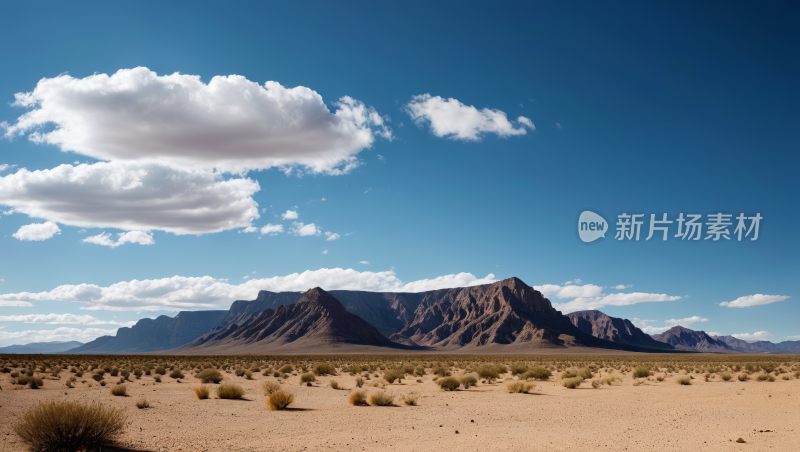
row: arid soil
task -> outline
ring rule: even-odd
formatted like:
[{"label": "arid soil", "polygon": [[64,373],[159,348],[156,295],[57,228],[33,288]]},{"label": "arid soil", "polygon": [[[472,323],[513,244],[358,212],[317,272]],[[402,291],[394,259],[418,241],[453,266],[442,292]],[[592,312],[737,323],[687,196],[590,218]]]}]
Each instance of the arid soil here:
[{"label": "arid soil", "polygon": [[[120,445],[130,451],[283,451],[350,450],[564,451],[628,450],[633,451],[800,451],[800,380],[792,376],[790,380],[725,382],[718,378],[706,383],[701,375],[694,375],[691,386],[677,385],[675,379],[687,376],[680,371],[656,382],[657,373],[636,387],[630,372],[625,376],[616,371],[597,376],[618,375],[623,381],[593,389],[587,380],[576,390],[561,386],[557,373],[547,381],[530,381],[537,386],[530,394],[511,394],[505,390],[512,377],[505,373],[506,380],[445,393],[432,380],[435,375],[402,379],[402,384],[385,385],[385,390],[397,396],[394,407],[351,406],[347,399],[355,385],[355,377],[348,374],[318,377],[313,387],[301,386],[299,373],[288,378],[282,387],[296,396],[288,411],[269,411],[261,384],[278,379],[254,373],[252,381],[224,372],[225,380],[238,382],[246,390],[245,401],[216,399],[212,384],[211,399],[198,401],[191,388],[199,383],[188,371],[181,383],[167,376],[158,384],[149,375],[127,383],[128,397],[116,397],[91,379],[68,390],[62,380],[46,380],[43,389],[13,389],[8,373],[0,375],[0,452],[27,451],[12,429],[26,411],[41,401],[56,400],[96,401],[126,409],[128,424]],[[403,405],[402,396],[417,393],[419,406]],[[363,385],[369,394],[381,390],[371,385],[382,379],[374,377]],[[135,401],[146,398],[151,408],[136,409]],[[335,390],[327,385],[334,379],[347,390]]]}]

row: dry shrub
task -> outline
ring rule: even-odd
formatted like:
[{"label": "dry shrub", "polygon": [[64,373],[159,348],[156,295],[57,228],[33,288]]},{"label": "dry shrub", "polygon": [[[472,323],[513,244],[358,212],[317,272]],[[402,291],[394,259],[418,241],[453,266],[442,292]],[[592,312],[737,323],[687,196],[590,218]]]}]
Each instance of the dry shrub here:
[{"label": "dry shrub", "polygon": [[584,378],[579,376],[575,376],[575,377],[566,378],[562,380],[562,385],[567,388],[570,389],[575,389],[580,386],[580,385],[584,380]]},{"label": "dry shrub", "polygon": [[590,379],[594,376],[592,372],[587,368],[583,368],[578,371],[578,376],[582,377],[585,380]]},{"label": "dry shrub", "polygon": [[742,374],[739,375],[738,378],[739,381],[747,381],[749,378],[747,374],[742,373]]},{"label": "dry shrub", "polygon": [[350,404],[356,406],[363,406],[367,405],[366,391],[362,390],[357,390],[350,394],[349,400]]},{"label": "dry shrub", "polygon": [[119,384],[117,385],[111,389],[111,393],[115,396],[126,396],[127,394],[127,387],[123,384]]},{"label": "dry shrub", "polygon": [[477,367],[475,371],[479,376],[480,378],[485,379],[491,381],[498,378],[500,373],[498,367],[494,365],[484,364]]},{"label": "dry shrub", "polygon": [[125,425],[125,417],[122,409],[107,408],[99,404],[93,405],[67,401],[42,403],[26,413],[20,423],[14,427],[15,432],[32,450],[46,452],[69,451],[93,451],[99,448],[113,444],[116,436],[122,433]]},{"label": "dry shrub", "polygon": [[577,371],[573,370],[567,370],[562,373],[560,377],[562,379],[574,378],[578,376],[578,375]]},{"label": "dry shrub", "polygon": [[463,388],[467,389],[472,386],[476,386],[478,381],[477,378],[471,375],[467,375],[461,378],[461,384],[465,387]]},{"label": "dry shrub", "polygon": [[329,381],[329,385],[332,389],[337,390],[344,390],[347,389],[341,386],[340,386],[338,382],[334,380]]},{"label": "dry shrub", "polygon": [[202,371],[195,375],[196,378],[200,379],[202,383],[213,383],[217,384],[222,381],[223,377],[220,372],[214,369],[209,368]]},{"label": "dry shrub", "polygon": [[305,373],[301,375],[301,382],[303,383],[316,381],[315,375],[312,373]]},{"label": "dry shrub", "polygon": [[217,394],[218,398],[223,399],[242,399],[244,394],[244,389],[234,383],[222,383],[217,389]]},{"label": "dry shrub", "polygon": [[204,400],[209,398],[209,392],[210,392],[208,387],[203,385],[198,385],[193,388],[194,392],[199,400]]},{"label": "dry shrub", "polygon": [[290,404],[292,403],[294,398],[293,394],[280,390],[269,395],[268,400],[268,405],[271,411],[283,410]]},{"label": "dry shrub", "polygon": [[548,370],[541,366],[537,366],[532,368],[523,374],[522,378],[526,379],[533,378],[539,380],[547,380],[552,376],[552,372]]},{"label": "dry shrub", "polygon": [[509,393],[527,393],[534,388],[534,384],[527,383],[520,381],[519,381],[508,384],[506,387]]},{"label": "dry shrub", "polygon": [[721,378],[726,382],[731,380],[732,376],[728,373],[723,373],[722,375],[721,373]]},{"label": "dry shrub", "polygon": [[529,370],[527,369],[529,369],[527,365],[523,363],[513,363],[511,366],[511,373],[515,376],[519,374],[523,374]]},{"label": "dry shrub", "polygon": [[180,379],[185,377],[183,373],[182,373],[180,369],[176,369],[171,372],[170,377],[174,379]]},{"label": "dry shrub", "polygon": [[397,380],[401,380],[404,375],[401,370],[395,369],[390,369],[392,370],[387,370],[384,374],[384,379],[390,384]]},{"label": "dry shrub", "polygon": [[414,393],[409,393],[411,394],[406,395],[403,397],[403,401],[405,405],[413,406],[417,406],[418,395]]},{"label": "dry shrub", "polygon": [[145,398],[138,400],[136,403],[137,408],[142,409],[149,408],[150,405],[149,404]]},{"label": "dry shrub", "polygon": [[633,377],[636,378],[645,378],[649,376],[650,374],[650,368],[645,366],[641,366],[636,368],[633,373]]},{"label": "dry shrub", "polygon": [[262,389],[263,387],[264,395],[266,396],[270,395],[280,390],[281,387],[279,383],[268,381],[263,384]]},{"label": "dry shrub", "polygon": [[360,388],[362,387],[364,383],[364,379],[362,377],[358,377],[355,379],[355,383],[358,388]]},{"label": "dry shrub", "polygon": [[330,365],[326,363],[317,363],[313,369],[313,373],[318,376],[331,375],[335,375],[335,369]]},{"label": "dry shrub", "polygon": [[441,387],[442,390],[447,391],[453,391],[458,389],[461,385],[461,381],[454,377],[445,377],[437,380],[437,384]]},{"label": "dry shrub", "polygon": [[603,384],[599,381],[597,380],[593,380],[592,379],[591,384],[594,389],[597,389],[601,387],[602,385]]},{"label": "dry shrub", "polygon": [[30,377],[30,381],[28,383],[31,389],[37,389],[45,384],[42,378],[35,376],[34,377]]},{"label": "dry shrub", "polygon": [[680,385],[691,385],[691,379],[687,377],[683,377],[676,380],[676,383]]},{"label": "dry shrub", "polygon": [[386,392],[382,391],[375,393],[371,394],[369,398],[369,404],[373,406],[392,406],[394,401],[394,396]]}]

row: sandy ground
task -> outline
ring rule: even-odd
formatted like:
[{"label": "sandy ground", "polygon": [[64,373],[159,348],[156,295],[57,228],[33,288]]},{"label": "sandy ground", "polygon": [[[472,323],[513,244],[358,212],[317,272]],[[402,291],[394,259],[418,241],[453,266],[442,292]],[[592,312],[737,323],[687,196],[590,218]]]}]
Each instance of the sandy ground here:
[{"label": "sandy ground", "polygon": [[[508,380],[453,392],[442,392],[427,374],[421,383],[408,379],[385,388],[397,396],[417,392],[419,406],[405,406],[398,396],[396,407],[353,407],[347,401],[351,390],[334,390],[327,386],[332,379],[351,389],[355,387],[354,376],[319,377],[314,387],[299,386],[299,376],[293,376],[282,386],[296,396],[291,410],[271,412],[266,405],[261,383],[277,379],[256,374],[252,382],[225,372],[225,379],[236,381],[246,389],[246,401],[212,399],[198,400],[191,389],[197,380],[188,375],[181,384],[166,376],[161,384],[146,376],[127,384],[129,397],[117,397],[90,379],[73,389],[66,389],[62,381],[46,380],[43,390],[11,390],[9,374],[0,375],[0,452],[27,450],[11,430],[26,410],[45,400],[97,401],[126,409],[129,424],[120,442],[129,451],[272,451],[363,450],[552,451],[800,451],[800,379],[770,382],[704,382],[698,375],[691,386],[675,385],[676,374],[661,382],[651,381],[637,387],[629,374],[620,385],[594,389],[587,383],[574,390],[563,388],[556,379],[536,383],[537,389],[531,394],[510,394],[504,391]],[[134,403],[145,397],[151,408],[138,410]],[[365,384],[368,393],[380,390]],[[740,437],[747,441],[742,444],[734,442]]]}]

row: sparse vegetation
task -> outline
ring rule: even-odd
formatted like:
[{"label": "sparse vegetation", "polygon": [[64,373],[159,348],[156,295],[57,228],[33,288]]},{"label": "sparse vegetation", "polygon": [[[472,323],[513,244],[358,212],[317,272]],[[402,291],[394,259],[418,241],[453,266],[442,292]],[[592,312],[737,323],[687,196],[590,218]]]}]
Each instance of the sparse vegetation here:
[{"label": "sparse vegetation", "polygon": [[213,383],[217,384],[224,379],[220,372],[215,369],[208,368],[196,374],[194,377],[200,379],[202,383]]},{"label": "sparse vegetation", "polygon": [[301,382],[303,383],[316,381],[316,379],[315,374],[311,373],[305,373],[301,375]]},{"label": "sparse vegetation", "polygon": [[380,391],[372,394],[369,397],[369,404],[373,406],[392,406],[394,403],[394,399],[395,397],[391,394],[384,391]]},{"label": "sparse vegetation", "polygon": [[286,408],[293,402],[294,398],[293,394],[280,390],[269,395],[268,400],[268,405],[271,411],[275,411],[282,410]]},{"label": "sparse vegetation", "polygon": [[234,383],[230,382],[226,382],[219,385],[217,389],[217,397],[220,399],[242,399],[244,395],[244,389],[240,386]]},{"label": "sparse vegetation", "polygon": [[265,397],[272,394],[280,390],[281,386],[277,383],[269,381],[266,381],[262,386],[264,393]]},{"label": "sparse vegetation", "polygon": [[465,389],[469,389],[472,386],[476,386],[478,381],[477,378],[471,375],[467,375],[461,378],[461,384]]},{"label": "sparse vegetation", "polygon": [[352,393],[349,397],[349,404],[356,406],[363,406],[367,405],[366,391],[362,390],[357,390]]},{"label": "sparse vegetation", "polygon": [[562,385],[567,388],[570,389],[575,389],[579,387],[580,385],[584,380],[584,378],[579,376],[575,376],[571,377],[562,379]]},{"label": "sparse vegetation", "polygon": [[552,372],[548,370],[541,366],[537,366],[532,368],[523,374],[523,379],[529,379],[531,378],[539,380],[547,380],[552,376]]},{"label": "sparse vegetation", "polygon": [[526,383],[521,381],[516,381],[518,382],[513,382],[507,385],[506,387],[509,393],[527,393],[533,389],[534,385],[530,383]]},{"label": "sparse vegetation", "polygon": [[318,376],[335,375],[335,369],[327,363],[322,362],[318,363],[314,366],[313,373]]},{"label": "sparse vegetation", "polygon": [[691,385],[691,379],[688,377],[681,377],[683,378],[678,378],[676,381],[677,384],[682,385]]},{"label": "sparse vegetation", "polygon": [[143,398],[136,402],[136,407],[140,409],[143,409],[151,407],[150,406],[147,400]]},{"label": "sparse vegetation", "polygon": [[185,376],[181,371],[180,369],[176,369],[172,371],[169,376],[174,379],[180,379],[185,378]]},{"label": "sparse vegetation", "polygon": [[99,404],[91,405],[78,402],[62,401],[54,401],[41,404],[24,415],[21,422],[14,427],[14,431],[31,450],[38,451],[93,451],[105,446],[113,445],[115,438],[123,432],[126,420],[122,409],[109,408]]},{"label": "sparse vegetation", "polygon": [[209,392],[210,392],[208,387],[204,385],[198,385],[193,388],[193,390],[198,399],[203,400],[208,399],[209,397]]},{"label": "sparse vegetation", "polygon": [[642,367],[637,367],[633,372],[633,377],[636,378],[647,378],[650,374],[650,368],[645,366],[640,366]]},{"label": "sparse vegetation", "polygon": [[447,391],[454,391],[458,389],[461,385],[461,381],[454,377],[445,377],[437,380],[436,382],[442,390]]},{"label": "sparse vegetation", "polygon": [[746,381],[750,378],[749,377],[747,374],[743,373],[738,376],[738,380],[744,382],[742,381]]},{"label": "sparse vegetation", "polygon": [[413,393],[408,394],[403,397],[403,403],[406,405],[413,406],[417,406],[417,402],[418,398],[417,394]]},{"label": "sparse vegetation", "polygon": [[123,384],[119,384],[115,386],[111,389],[111,391],[112,395],[117,396],[126,396],[127,394],[127,387]]}]

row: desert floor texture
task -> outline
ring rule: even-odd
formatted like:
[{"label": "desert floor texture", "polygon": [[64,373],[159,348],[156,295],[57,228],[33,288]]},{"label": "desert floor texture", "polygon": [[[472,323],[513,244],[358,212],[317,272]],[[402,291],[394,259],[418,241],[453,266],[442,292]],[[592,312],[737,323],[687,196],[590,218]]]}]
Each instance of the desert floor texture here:
[{"label": "desert floor texture", "polygon": [[[217,400],[212,383],[210,400],[197,400],[192,388],[199,384],[189,371],[181,382],[166,375],[161,383],[146,375],[127,383],[128,397],[112,396],[109,385],[104,388],[89,378],[69,389],[62,380],[46,380],[43,389],[15,389],[8,374],[0,374],[0,452],[27,451],[12,429],[26,411],[41,401],[56,400],[94,401],[126,409],[128,427],[120,439],[121,450],[140,451],[370,451],[375,450],[428,451],[433,450],[490,451],[800,451],[800,378],[772,381],[707,381],[697,374],[690,385],[675,384],[676,379],[687,376],[683,370],[656,381],[658,374],[640,380],[613,370],[597,376],[619,376],[623,380],[594,389],[588,381],[575,390],[563,387],[557,373],[547,381],[530,381],[536,387],[528,394],[507,392],[506,384],[517,380],[507,373],[502,380],[452,392],[441,391],[430,374],[405,378],[402,383],[386,384],[384,390],[397,396],[394,407],[352,406],[347,400],[355,386],[355,376],[340,371],[338,376],[318,376],[312,387],[300,384],[300,371],[284,380],[256,373],[251,381],[223,371],[224,381],[234,381],[245,389],[245,400]],[[269,411],[262,386],[265,381],[280,381],[283,389],[294,394],[294,401],[286,411]],[[374,377],[363,384],[368,394],[382,390],[372,385],[382,380]],[[414,393],[419,406],[405,406],[402,397]],[[134,403],[145,397],[151,407],[138,410]],[[334,380],[346,389],[334,390],[328,384]]]}]

